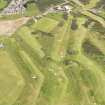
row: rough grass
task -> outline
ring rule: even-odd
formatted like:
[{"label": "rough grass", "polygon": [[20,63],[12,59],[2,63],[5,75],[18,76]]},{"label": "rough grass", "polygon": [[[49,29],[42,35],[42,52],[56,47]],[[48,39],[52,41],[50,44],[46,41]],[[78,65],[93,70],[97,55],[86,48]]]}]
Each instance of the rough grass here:
[{"label": "rough grass", "polygon": [[4,0],[0,0],[0,9],[2,9],[7,6],[8,2],[9,1]]},{"label": "rough grass", "polygon": [[1,80],[0,85],[0,99],[1,99],[0,101],[0,105],[4,104],[9,105],[13,104],[17,99],[20,95],[23,90],[24,84],[24,80],[20,72],[19,71],[19,70],[15,64],[12,60],[8,53],[5,51],[1,51],[0,49],[0,66],[1,64],[0,69],[0,82]]}]

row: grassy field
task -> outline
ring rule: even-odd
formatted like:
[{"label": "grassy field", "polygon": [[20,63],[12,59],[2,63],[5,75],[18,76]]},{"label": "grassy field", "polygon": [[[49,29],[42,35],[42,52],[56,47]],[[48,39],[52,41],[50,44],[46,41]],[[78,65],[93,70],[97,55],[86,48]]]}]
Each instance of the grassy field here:
[{"label": "grassy field", "polygon": [[31,36],[31,33],[29,29],[27,28],[29,27],[22,27],[17,33],[17,35],[19,35],[23,41],[27,44],[36,52],[38,52],[36,53],[42,57],[44,56],[44,54],[42,50],[40,49],[42,48],[40,44],[40,42],[39,44],[35,38]]},{"label": "grassy field", "polygon": [[32,29],[37,30],[48,33],[51,31],[57,26],[58,22],[58,21],[55,20],[50,18],[44,17],[41,19],[36,23],[32,24],[31,28],[32,26]]},{"label": "grassy field", "polygon": [[11,37],[1,35],[0,38],[0,105],[105,105],[105,46],[105,20],[101,17],[91,12],[87,9],[93,8],[99,0],[94,0],[96,1],[91,0],[88,4],[84,5],[80,0],[70,0],[70,3],[67,5],[73,5],[73,10],[68,14],[64,12],[58,12],[50,13],[45,16],[43,16],[36,21],[34,17],[43,11],[50,6],[53,6],[63,1],[61,0],[60,1],[54,0],[45,0],[41,1],[41,0],[33,2],[33,0],[25,5],[27,10],[23,16],[29,16],[29,17],[33,16],[26,24],[18,28]]},{"label": "grassy field", "polygon": [[17,99],[20,95],[23,90],[24,84],[25,86],[24,79],[19,71],[19,70],[16,65],[12,60],[9,54],[7,54],[9,53],[3,50],[0,50],[0,60],[1,58],[0,63],[0,100],[1,98],[0,103],[0,105],[4,104],[9,105],[13,104]]},{"label": "grassy field", "polygon": [[9,1],[4,0],[0,0],[0,9],[2,9],[7,6],[8,2]]}]

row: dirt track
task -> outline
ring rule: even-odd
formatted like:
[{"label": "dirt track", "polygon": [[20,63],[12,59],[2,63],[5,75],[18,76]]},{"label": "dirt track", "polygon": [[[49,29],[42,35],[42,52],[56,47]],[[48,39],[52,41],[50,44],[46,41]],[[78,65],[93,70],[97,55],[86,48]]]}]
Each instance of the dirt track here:
[{"label": "dirt track", "polygon": [[0,37],[2,35],[6,35],[10,36],[21,26],[27,22],[30,18],[31,17],[24,17],[14,20],[1,20],[0,23]]}]

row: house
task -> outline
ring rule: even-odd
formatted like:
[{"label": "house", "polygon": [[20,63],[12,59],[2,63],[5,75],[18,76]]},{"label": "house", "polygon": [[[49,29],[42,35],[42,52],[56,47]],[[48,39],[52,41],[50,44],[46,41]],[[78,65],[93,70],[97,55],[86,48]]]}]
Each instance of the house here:
[{"label": "house", "polygon": [[63,7],[66,12],[69,13],[72,11],[72,7],[68,5],[66,5]]},{"label": "house", "polygon": [[28,2],[30,0],[12,0],[10,4],[9,4],[7,8],[5,8],[2,12],[2,14],[6,14],[9,15],[19,13],[23,13],[25,9],[24,4]]}]

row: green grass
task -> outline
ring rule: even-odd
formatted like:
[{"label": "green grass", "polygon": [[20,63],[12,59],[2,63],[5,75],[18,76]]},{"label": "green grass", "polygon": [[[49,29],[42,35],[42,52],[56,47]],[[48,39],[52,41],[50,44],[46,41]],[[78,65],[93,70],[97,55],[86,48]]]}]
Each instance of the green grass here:
[{"label": "green grass", "polygon": [[87,9],[94,8],[96,5],[100,0],[93,0],[95,1],[91,0],[90,0],[89,4],[86,5],[86,7]]},{"label": "green grass", "polygon": [[7,0],[0,0],[0,9],[2,9],[7,6],[8,2]]},{"label": "green grass", "polygon": [[63,18],[63,13],[59,13],[61,12],[57,13],[49,13],[46,17],[53,19],[57,21],[59,21],[63,20],[62,16]]},{"label": "green grass", "polygon": [[[13,39],[9,40],[6,40],[5,43],[7,50],[11,56],[11,57],[19,69],[20,73],[21,73],[23,78],[24,78],[25,82],[25,86],[24,86],[23,90],[20,95],[14,103],[13,105],[19,104],[22,105],[26,105],[35,104],[35,100],[37,99],[41,86],[43,83],[43,78],[44,80],[43,76],[40,71],[39,68],[36,67],[33,63],[31,59],[30,59],[28,54],[22,50],[21,46]],[[37,78],[38,79],[31,78],[33,77],[36,76]],[[17,48],[18,50],[18,51],[16,50]],[[30,98],[29,99],[29,100],[26,99]]]},{"label": "green grass", "polygon": [[33,38],[34,36],[39,42],[42,46],[42,48],[46,56],[50,56],[50,55],[52,48],[54,39],[54,35],[50,33],[39,32],[35,34],[33,34]]},{"label": "green grass", "polygon": [[17,33],[17,35],[19,35],[23,41],[29,45],[32,49],[32,50],[36,51],[39,56],[43,57],[44,55],[44,54],[41,48],[42,48],[40,44],[41,43],[37,43],[39,42],[31,35],[31,32],[28,27],[22,27]]},{"label": "green grass", "polygon": [[35,3],[30,3],[29,6],[28,4],[25,12],[24,15],[27,16],[31,16],[40,14],[40,11]]},{"label": "green grass", "polygon": [[1,51],[0,49],[0,66],[1,64],[0,69],[0,105],[10,105],[14,103],[20,95],[23,90],[24,84],[25,86],[24,79],[19,71],[19,70],[15,64],[12,60],[10,56],[6,51]]},{"label": "green grass", "polygon": [[53,29],[55,37],[54,42],[52,49],[51,56],[53,60],[57,61],[61,61],[61,59],[65,57],[66,53],[65,54],[66,50],[66,47],[68,43],[68,41],[70,37],[70,28],[68,28],[70,24],[71,18],[70,20],[68,19],[69,20],[65,21],[64,25],[61,27],[56,27],[56,28],[54,31]]},{"label": "green grass", "polygon": [[[36,91],[35,94],[33,94],[32,98],[30,100],[33,100],[33,102],[31,103],[30,104],[34,105],[37,98],[40,92],[41,88],[43,84],[43,80],[44,80],[43,74],[40,72],[40,70],[36,67],[28,55],[25,51],[20,51],[20,54],[22,59],[22,58],[25,64],[25,65],[30,65],[28,67],[30,71],[31,74],[31,77],[33,80],[31,80],[33,84],[35,84],[33,87]],[[32,77],[36,77],[36,79],[33,78]],[[36,85],[36,83],[38,84]],[[32,99],[33,98],[33,99]]]},{"label": "green grass", "polygon": [[53,1],[49,0],[44,0],[42,1],[40,0],[36,2],[37,5],[41,11],[45,11],[44,10],[52,5],[56,5],[61,3],[65,1],[63,0],[58,0],[60,1],[56,0],[51,0]]},{"label": "green grass", "polygon": [[44,17],[42,19],[38,20],[38,22],[31,25],[33,26],[31,26],[34,31],[34,29],[37,30],[44,32],[48,32],[47,33],[51,31],[57,26],[58,22],[58,21],[55,20],[50,18]]},{"label": "green grass", "polygon": [[[86,7],[77,0],[73,1],[79,6],[75,9],[81,9],[81,11],[76,10],[71,12],[71,14],[67,16],[68,18],[64,20],[64,13],[51,13],[41,18],[36,22],[32,19],[25,25],[21,27],[10,37],[0,37],[0,43],[3,42],[5,47],[0,49],[0,105],[105,105],[105,48],[104,50],[105,40],[104,32],[102,30],[103,34],[90,29],[91,28],[93,29],[93,22],[102,24],[104,30],[104,19],[100,17],[93,14],[88,11],[82,11]],[[27,15],[31,16],[39,13],[41,9],[45,6],[47,8],[51,4],[56,1],[54,4],[61,2],[55,0],[53,1],[45,0],[41,2],[40,0],[34,5],[33,0],[28,2],[28,7],[29,11],[27,11]],[[84,23],[91,18],[92,23],[91,27],[84,27]],[[76,29],[71,28],[75,19],[77,27]],[[83,15],[74,16],[73,12],[82,13]],[[43,6],[38,9],[39,4]],[[43,4],[46,3],[46,5]]]}]

